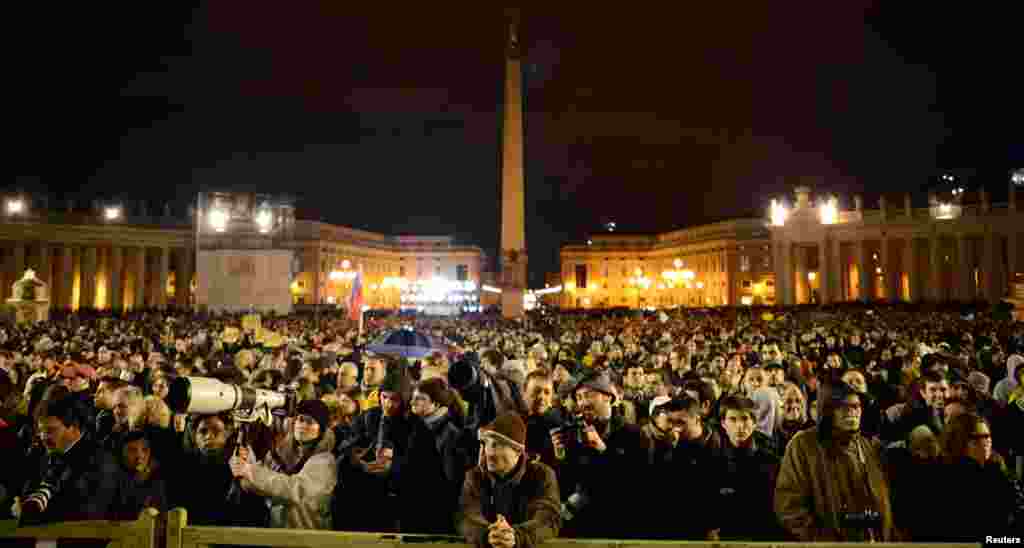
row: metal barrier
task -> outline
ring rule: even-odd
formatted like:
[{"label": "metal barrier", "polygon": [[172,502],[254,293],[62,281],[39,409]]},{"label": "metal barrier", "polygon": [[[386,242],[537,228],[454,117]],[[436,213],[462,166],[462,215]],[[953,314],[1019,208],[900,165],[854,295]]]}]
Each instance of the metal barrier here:
[{"label": "metal barrier", "polygon": [[136,521],[92,521],[66,522],[34,526],[12,528],[12,530],[0,530],[0,539],[14,539],[33,540],[38,544],[42,541],[71,540],[90,540],[109,541],[106,548],[159,548],[157,540],[157,519],[160,513],[154,509],[145,509]]},{"label": "metal barrier", "polygon": [[[476,548],[455,537],[307,530],[194,526],[187,525],[187,511],[180,508],[169,511],[167,519],[166,548],[207,548],[223,544],[281,548],[322,548],[342,546],[349,548],[400,548],[409,544],[441,544],[448,548]],[[677,546],[689,548],[851,548],[859,543],[722,542],[696,541],[660,541],[585,539],[560,539],[544,542],[544,548],[653,548],[659,546]],[[887,548],[980,548],[982,544],[968,543],[931,544],[919,543],[877,543]]]}]

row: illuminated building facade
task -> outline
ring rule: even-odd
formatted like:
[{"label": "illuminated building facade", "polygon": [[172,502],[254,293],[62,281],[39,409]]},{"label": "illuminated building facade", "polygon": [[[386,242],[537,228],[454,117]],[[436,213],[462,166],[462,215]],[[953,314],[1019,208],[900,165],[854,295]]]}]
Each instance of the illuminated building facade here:
[{"label": "illuminated building facade", "polygon": [[559,305],[568,308],[710,306],[760,304],[801,304],[869,300],[910,301],[997,301],[1007,296],[1011,284],[1022,270],[1024,215],[1018,207],[1024,172],[1012,173],[1006,203],[993,203],[986,191],[968,192],[954,185],[946,194],[930,194],[927,208],[914,207],[908,195],[897,208],[883,196],[877,209],[865,209],[861,197],[854,197],[854,208],[844,210],[836,196],[812,197],[809,187],[797,187],[792,205],[779,198],[769,201],[765,219],[740,219],[655,235],[594,234],[587,242],[562,246],[560,253],[562,289]]},{"label": "illuminated building facade", "polygon": [[[0,196],[0,298],[10,298],[11,284],[30,266],[51,289],[51,307],[58,309],[91,308],[124,311],[146,307],[193,306],[196,286],[195,263],[197,234],[204,250],[262,247],[293,250],[294,256],[290,289],[295,304],[345,303],[356,271],[363,270],[365,303],[372,308],[400,308],[402,284],[439,279],[480,284],[484,252],[478,247],[457,244],[453,237],[392,236],[312,221],[296,220],[290,203],[274,199],[268,211],[261,207],[263,196],[231,194],[230,204],[249,203],[250,216],[232,215],[233,207],[214,207],[216,193],[200,205],[201,231],[193,221],[195,206],[170,207],[158,212],[137,203],[91,203],[87,207],[69,202],[60,210],[50,208],[46,200],[23,195]],[[250,221],[255,230],[233,230],[241,220]]]}]

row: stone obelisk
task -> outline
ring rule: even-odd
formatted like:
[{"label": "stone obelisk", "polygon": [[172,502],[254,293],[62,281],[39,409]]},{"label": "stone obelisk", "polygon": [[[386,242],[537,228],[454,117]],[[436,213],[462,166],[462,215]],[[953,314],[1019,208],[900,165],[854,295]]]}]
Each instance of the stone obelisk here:
[{"label": "stone obelisk", "polygon": [[524,312],[524,293],[527,286],[527,254],[525,242],[525,217],[523,143],[522,70],[520,57],[521,53],[518,36],[518,14],[509,19],[505,65],[504,109],[502,141],[502,193],[501,239],[500,243],[502,283],[502,309],[504,318],[521,318]]}]

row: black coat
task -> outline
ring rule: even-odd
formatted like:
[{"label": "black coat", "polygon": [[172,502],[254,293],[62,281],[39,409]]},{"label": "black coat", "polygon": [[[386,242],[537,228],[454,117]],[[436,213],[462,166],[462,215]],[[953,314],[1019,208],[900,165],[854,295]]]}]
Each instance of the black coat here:
[{"label": "black coat", "polygon": [[447,415],[428,425],[423,419],[413,418],[406,454],[396,460],[397,466],[393,471],[394,485],[400,504],[399,518],[401,532],[427,534],[454,534],[455,517],[459,507],[459,500],[467,469],[475,463],[475,448],[471,447],[470,437],[467,432],[456,427]]},{"label": "black coat", "polygon": [[752,448],[735,448],[725,437],[722,447],[713,453],[706,469],[709,479],[715,486],[711,506],[718,509],[713,514],[716,520],[711,526],[720,530],[721,540],[777,540],[783,538],[783,532],[776,519],[773,505],[775,484],[779,469],[780,459],[766,437],[756,436]]},{"label": "black coat", "polygon": [[22,497],[23,501],[31,495],[44,489],[44,484],[51,494],[45,509],[40,513],[30,512],[22,515],[22,522],[29,525],[67,521],[102,520],[112,519],[118,492],[118,480],[120,469],[113,455],[99,447],[90,435],[84,435],[64,455],[49,455],[40,479],[32,483]]},{"label": "black coat", "polygon": [[640,527],[626,527],[622,525],[645,519],[640,505],[628,502],[647,498],[650,494],[649,473],[650,443],[637,426],[625,424],[621,417],[614,415],[603,438],[607,449],[603,453],[587,447],[571,447],[566,461],[560,469],[559,482],[565,481],[573,492],[583,493],[589,500],[586,506],[576,513],[572,519],[563,524],[564,535],[588,538],[647,538],[647,533]]},{"label": "black coat", "polygon": [[[1008,519],[1015,509],[1014,491],[1010,482],[997,465],[991,462],[983,466],[968,458],[963,458],[955,462],[938,465],[932,482],[919,486],[923,491],[922,500],[927,501],[928,507],[916,509],[927,515],[928,520],[919,520],[910,532],[913,542],[983,542],[986,536],[996,537],[1010,534]],[[1014,536],[1019,536],[1019,530]]]},{"label": "black coat", "polygon": [[269,508],[265,505],[263,497],[243,491],[234,479],[228,463],[228,456],[234,450],[229,446],[226,452],[213,455],[205,455],[197,450],[187,450],[184,446],[184,435],[176,440],[175,452],[163,464],[167,488],[168,506],[172,508],[181,506],[187,509],[190,523],[197,525],[248,527],[266,527],[269,523]]}]

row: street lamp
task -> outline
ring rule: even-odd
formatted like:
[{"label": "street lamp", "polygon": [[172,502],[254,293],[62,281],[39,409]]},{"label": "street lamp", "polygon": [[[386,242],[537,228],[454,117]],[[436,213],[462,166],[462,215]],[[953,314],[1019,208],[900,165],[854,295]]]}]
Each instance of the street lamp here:
[{"label": "street lamp", "polygon": [[784,226],[789,213],[785,205],[780,201],[774,199],[771,201],[770,214],[771,224],[774,226]]},{"label": "street lamp", "polygon": [[104,210],[104,217],[106,221],[112,221],[120,219],[122,215],[122,211],[120,206],[107,206]]},{"label": "street lamp", "polygon": [[16,215],[24,213],[25,209],[25,201],[19,198],[15,198],[13,199],[9,199],[6,203],[6,210],[9,215]]},{"label": "street lamp", "polygon": [[837,200],[834,196],[821,202],[819,209],[820,220],[822,224],[830,225],[838,223],[838,209]]},{"label": "street lamp", "polygon": [[268,233],[272,227],[273,221],[273,215],[269,208],[264,208],[257,214],[256,219],[257,226],[260,233]]},{"label": "street lamp", "polygon": [[225,232],[230,216],[226,210],[219,208],[213,208],[208,214],[208,221],[212,229],[216,232]]}]

